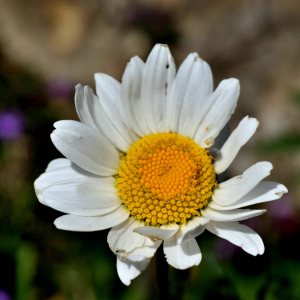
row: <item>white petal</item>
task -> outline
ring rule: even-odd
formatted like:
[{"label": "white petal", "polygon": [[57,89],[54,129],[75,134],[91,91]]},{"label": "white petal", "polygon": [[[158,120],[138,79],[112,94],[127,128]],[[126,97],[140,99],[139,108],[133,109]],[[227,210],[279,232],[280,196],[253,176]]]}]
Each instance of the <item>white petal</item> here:
[{"label": "white petal", "polygon": [[201,263],[202,255],[199,246],[194,238],[190,240],[183,244],[177,244],[177,234],[176,234],[164,242],[164,252],[168,263],[175,268],[183,270],[193,266],[197,266]]},{"label": "white petal", "polygon": [[178,133],[184,136],[188,136],[191,138],[193,138],[198,127],[204,116],[203,110],[205,105],[205,100],[209,94],[213,93],[213,80],[211,70],[208,64],[200,58],[199,58],[197,54],[194,54],[194,61],[193,68],[191,72],[188,84],[186,87],[181,111],[178,124]]},{"label": "white petal", "polygon": [[202,217],[194,217],[193,219],[189,221],[185,224],[181,226],[178,232],[177,243],[179,244],[183,244],[191,239],[192,239],[203,233],[209,220],[209,219]]},{"label": "white petal", "polygon": [[111,122],[116,128],[123,137],[130,145],[134,143],[138,138],[132,129],[128,124],[123,110],[121,98],[121,86],[119,82],[110,76],[100,73],[94,75],[96,83],[96,91],[100,101],[100,103]]},{"label": "white petal", "polygon": [[77,112],[82,122],[90,126],[99,130],[105,135],[107,139],[111,141],[116,147],[122,151],[126,152],[131,145],[123,136],[119,130],[116,127],[106,113],[103,108],[98,98],[90,87],[86,86],[84,88],[80,85],[77,85],[76,88],[77,92],[75,93],[81,96],[75,97],[75,103]]},{"label": "white petal", "polygon": [[[81,121],[82,122],[87,125],[95,129],[98,129],[97,125],[95,124],[93,116],[91,114],[91,110],[95,109],[93,106],[94,106],[97,101],[92,101],[92,103],[88,101],[87,100],[85,95],[83,86],[79,84],[74,88],[76,89],[75,98],[75,105],[77,113]],[[92,109],[91,108],[92,105]]]},{"label": "white petal", "polygon": [[244,196],[249,192],[262,180],[269,175],[273,167],[270,162],[259,162],[247,169],[242,175],[234,177],[224,182],[220,183],[218,188],[215,189],[213,193],[212,198],[217,204],[221,206],[225,206],[231,204],[235,202]]},{"label": "white petal", "polygon": [[214,221],[225,222],[235,221],[239,221],[251,218],[262,214],[267,211],[264,209],[259,210],[249,209],[238,209],[227,211],[218,211],[208,207],[202,210],[201,211],[202,215],[207,218]]},{"label": "white petal", "polygon": [[[131,217],[122,223],[117,226],[113,227],[110,231],[108,235],[108,242],[109,246],[114,253],[124,258],[126,258],[130,253],[132,251],[136,249],[144,247],[144,246],[149,247],[153,246],[152,242],[148,238],[137,233],[133,232],[133,230],[139,227],[144,225],[143,223],[139,222],[132,217]],[[161,242],[156,242],[157,248]],[[132,253],[136,255],[138,253]],[[144,254],[146,255],[147,250]],[[151,242],[149,245],[149,241]]]},{"label": "white petal", "polygon": [[214,162],[214,168],[217,174],[219,174],[223,172],[227,169],[234,159],[242,146],[250,139],[255,132],[259,124],[256,118],[250,118],[247,116],[241,121],[236,129],[232,133],[220,151]]},{"label": "white petal", "polygon": [[142,136],[147,135],[152,133],[148,128],[144,114],[143,105],[141,97],[141,90],[143,75],[145,64],[139,57],[136,56],[131,59],[132,60],[128,63],[122,78],[121,91],[123,109],[127,120],[130,125],[138,135],[142,137]]},{"label": "white petal", "polygon": [[207,230],[218,236],[227,240],[233,244],[240,247],[245,251],[250,254],[255,256],[258,254],[264,254],[264,245],[262,240],[258,234],[250,228],[237,222],[228,222],[224,223],[220,222],[215,222],[211,221],[207,226]]},{"label": "white petal", "polygon": [[[121,85],[117,80],[110,76],[102,73],[98,73],[94,74],[94,76],[95,81],[96,85],[96,91],[98,96],[101,102],[102,101],[108,101],[112,103],[116,109],[117,110],[121,113],[122,113],[122,107],[119,107],[119,104],[121,104],[121,96],[120,92],[121,88]],[[104,106],[108,104],[109,105],[107,102],[104,102]],[[110,108],[108,108],[109,112]]]},{"label": "white petal", "polygon": [[[116,180],[112,177],[101,177],[90,173],[73,164],[63,167],[54,169],[49,171],[49,167],[47,168],[47,172],[41,175],[34,183],[36,193],[38,198],[41,203],[51,207],[62,212],[67,213],[84,216],[95,216],[105,214],[114,210],[121,205],[121,201],[118,196],[118,192],[116,188]],[[65,159],[65,163],[69,163],[69,161]],[[51,168],[54,164],[53,162]]]},{"label": "white petal", "polygon": [[214,93],[205,100],[207,106],[203,108],[205,115],[197,130],[195,134],[194,141],[202,147],[206,148],[209,146],[204,142],[209,138],[215,139],[223,128],[227,123],[235,109],[239,95],[240,87],[238,79],[233,79],[223,80]]},{"label": "white petal", "polygon": [[203,117],[202,110],[204,99],[213,91],[213,80],[211,71],[209,65],[199,57],[197,53],[190,53],[181,65],[177,73],[167,100],[167,113],[170,129],[174,132],[193,138],[196,129]]},{"label": "white petal", "polygon": [[174,223],[167,225],[163,225],[159,228],[148,226],[140,227],[134,230],[134,232],[136,232],[140,234],[148,237],[152,240],[154,241],[161,240],[165,240],[169,238],[173,235],[179,230],[179,226],[175,223]]},{"label": "white petal", "polygon": [[117,272],[121,281],[127,286],[131,284],[131,281],[139,275],[146,269],[150,261],[150,259],[145,259],[141,261],[132,261],[129,259],[125,259],[123,262],[122,260],[118,255],[117,257]]},{"label": "white petal", "polygon": [[231,131],[229,125],[227,124],[221,131],[217,138],[215,139],[214,143],[210,148],[209,150],[213,157],[217,157],[218,154],[220,150],[224,144],[227,140],[231,133]]},{"label": "white petal", "polygon": [[148,238],[146,238],[142,246],[134,249],[128,253],[127,258],[131,259],[133,261],[138,261],[141,259],[148,258],[152,258],[155,254],[159,246],[161,245],[162,241],[163,240],[156,241],[154,242],[152,241]]},{"label": "white petal", "polygon": [[169,48],[165,45],[156,44],[147,59],[143,76],[141,96],[143,102],[144,116],[146,119],[147,124],[152,133],[163,132],[168,130],[168,124],[166,116],[166,100],[175,76],[175,66]]},{"label": "white petal", "polygon": [[47,172],[59,169],[65,167],[69,167],[73,164],[72,163],[70,160],[63,158],[59,158],[51,161],[48,165],[45,171],[46,172]]},{"label": "white petal", "polygon": [[67,121],[58,121],[53,125],[57,129],[52,132],[51,137],[53,143],[62,154],[82,168],[95,174],[107,176],[116,174],[118,168],[120,163],[118,151],[110,141],[100,132],[82,123],[69,120]]},{"label": "white petal", "polygon": [[122,205],[115,210],[107,214],[96,216],[79,216],[70,214],[61,216],[55,220],[54,225],[59,229],[73,231],[80,231],[89,232],[107,229],[117,225],[125,221],[129,217],[129,213],[123,205]]},{"label": "white petal", "polygon": [[256,187],[243,197],[234,203],[229,205],[224,206],[220,206],[212,200],[209,204],[209,207],[214,209],[221,210],[230,210],[255,204],[275,200],[280,198],[283,194],[288,192],[287,188],[283,185],[276,182],[264,181],[259,183]]}]

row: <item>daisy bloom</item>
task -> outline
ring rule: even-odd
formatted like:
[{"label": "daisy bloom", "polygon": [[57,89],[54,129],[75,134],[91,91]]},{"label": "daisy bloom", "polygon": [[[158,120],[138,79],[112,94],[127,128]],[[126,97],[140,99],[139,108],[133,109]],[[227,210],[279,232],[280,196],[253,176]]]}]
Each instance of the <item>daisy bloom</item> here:
[{"label": "daisy bloom", "polygon": [[145,269],[161,243],[167,262],[176,269],[185,269],[199,264],[202,256],[195,238],[206,230],[240,247],[251,255],[264,254],[264,245],[259,235],[250,228],[238,222],[262,214],[266,210],[240,209],[243,207],[280,198],[288,190],[282,184],[262,180],[270,174],[272,163],[260,161],[248,169],[241,175],[220,183],[220,176],[229,166],[243,145],[249,140],[256,130],[259,122],[254,118],[245,117],[230,135],[226,135],[226,125],[235,109],[239,95],[239,81],[233,78],[222,81],[214,92],[210,66],[195,53],[189,54],[176,73],[174,61],[167,46],[158,44],[153,48],[145,64],[138,56],[132,58],[126,67],[121,83],[109,76],[101,73],[95,74],[97,96],[89,86],[76,85],[75,106],[81,122],[69,120],[55,122],[51,138],[55,146],[65,157],[51,161],[45,172],[35,182],[35,191],[40,202],[66,214],[55,220],[54,225],[60,229],[74,231],[96,231],[111,228],[108,234],[108,245],[117,256],[117,272],[122,282],[127,285]]}]

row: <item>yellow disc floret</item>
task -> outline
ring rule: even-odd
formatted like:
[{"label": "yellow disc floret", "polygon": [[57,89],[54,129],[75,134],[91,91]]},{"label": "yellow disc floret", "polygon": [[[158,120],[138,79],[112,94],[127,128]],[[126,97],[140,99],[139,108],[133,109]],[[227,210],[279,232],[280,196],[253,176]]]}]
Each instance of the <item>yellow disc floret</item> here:
[{"label": "yellow disc floret", "polygon": [[158,226],[162,224],[168,224],[174,222],[178,224],[183,224],[194,216],[200,216],[200,210],[207,205],[211,198],[214,187],[218,185],[213,165],[213,158],[208,150],[203,149],[196,144],[192,139],[173,133],[159,133],[145,136],[130,147],[127,154],[121,154],[121,164],[118,171],[117,182],[117,187],[120,197],[129,210],[131,215],[137,219],[145,222],[146,225]]}]

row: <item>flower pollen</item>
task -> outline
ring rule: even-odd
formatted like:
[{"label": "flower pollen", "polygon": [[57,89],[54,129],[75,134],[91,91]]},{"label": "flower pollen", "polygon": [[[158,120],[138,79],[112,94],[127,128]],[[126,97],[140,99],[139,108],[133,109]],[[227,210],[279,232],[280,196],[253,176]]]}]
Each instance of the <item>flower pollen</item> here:
[{"label": "flower pollen", "polygon": [[206,206],[211,199],[213,189],[217,186],[217,182],[213,164],[213,158],[209,151],[200,147],[191,139],[175,133],[159,133],[145,136],[132,145],[127,152],[121,155],[121,164],[118,171],[117,184],[118,194],[123,203],[137,220],[144,221],[145,225],[158,226],[175,222],[178,224],[184,224],[194,216],[200,216],[200,210]]}]

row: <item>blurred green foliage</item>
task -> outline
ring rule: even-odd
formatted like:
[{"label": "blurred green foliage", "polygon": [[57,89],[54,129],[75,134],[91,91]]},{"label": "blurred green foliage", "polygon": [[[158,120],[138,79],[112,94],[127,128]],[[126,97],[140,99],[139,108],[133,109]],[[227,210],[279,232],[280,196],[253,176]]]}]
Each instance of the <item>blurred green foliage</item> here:
[{"label": "blurred green foliage", "polygon": [[274,153],[284,151],[296,151],[300,149],[300,132],[287,132],[281,136],[277,137],[274,139],[268,140],[260,143],[258,147],[259,150],[270,153]]},{"label": "blurred green foliage", "polygon": [[[283,153],[283,151],[287,151],[288,153],[292,151],[296,151],[300,149],[300,126],[293,131],[289,131],[279,135],[274,138],[271,138],[259,143],[256,147],[258,151],[272,154],[273,153]],[[288,93],[290,101],[295,108],[300,114],[300,91],[294,90]]]}]

